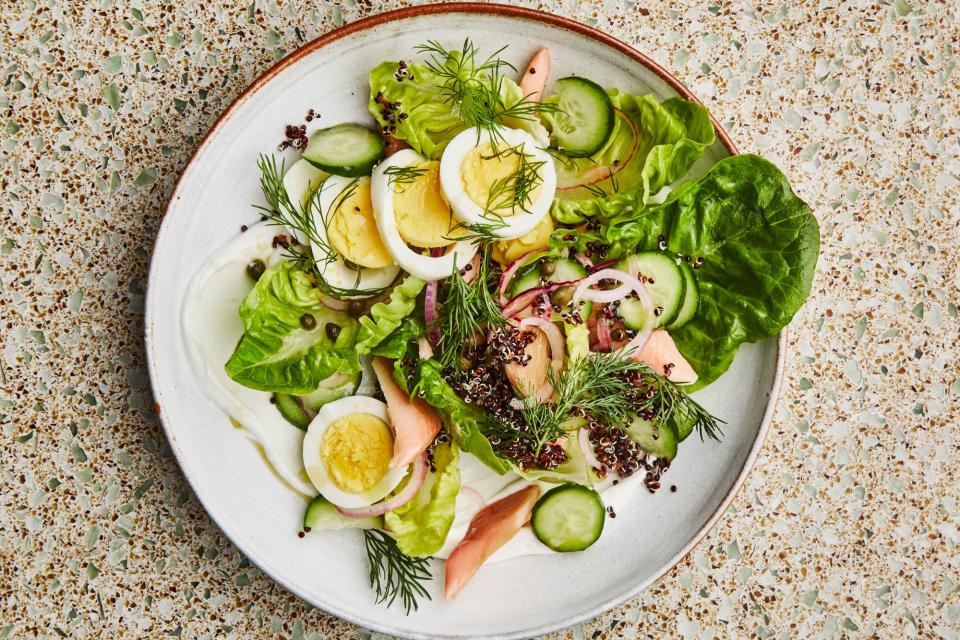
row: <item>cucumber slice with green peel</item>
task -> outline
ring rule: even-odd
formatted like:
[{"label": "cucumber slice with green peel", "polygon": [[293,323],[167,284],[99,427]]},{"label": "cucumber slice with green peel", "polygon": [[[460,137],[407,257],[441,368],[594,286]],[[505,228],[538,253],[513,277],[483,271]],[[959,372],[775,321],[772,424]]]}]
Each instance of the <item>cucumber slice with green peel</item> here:
[{"label": "cucumber slice with green peel", "polygon": [[554,126],[552,133],[553,139],[559,151],[569,157],[587,157],[600,150],[607,141],[614,127],[614,109],[609,96],[603,88],[592,81],[579,77],[565,77],[554,82],[558,111],[552,118]]},{"label": "cucumber slice with green peel", "polygon": [[615,268],[637,276],[642,275],[646,280],[645,284],[655,307],[655,328],[666,326],[676,318],[684,301],[686,282],[676,258],[660,251],[648,251],[626,257],[617,264]]},{"label": "cucumber slice with green peel", "polygon": [[604,505],[599,494],[592,488],[573,483],[565,483],[550,490],[539,498],[533,508],[531,519],[532,528],[537,538],[552,550],[560,552],[571,552],[586,549],[599,539],[603,529],[606,513]]},{"label": "cucumber slice with green peel", "polygon": [[538,265],[534,265],[531,269],[514,279],[511,284],[511,298],[525,291],[541,286],[541,279],[540,270]]},{"label": "cucumber slice with green peel", "polygon": [[335,175],[350,177],[369,176],[375,164],[382,158],[385,144],[381,136],[374,131],[358,124],[344,123],[315,132],[310,138],[303,152],[303,158],[318,168]]},{"label": "cucumber slice with green peel", "polygon": [[305,410],[298,396],[278,393],[274,393],[273,397],[276,407],[284,418],[299,429],[306,430],[312,420],[313,416]]},{"label": "cucumber slice with green peel", "polygon": [[630,329],[635,331],[639,331],[643,329],[648,317],[646,305],[638,299],[634,298],[624,298],[618,302],[617,313],[623,321],[625,326]]},{"label": "cucumber slice with green peel", "polygon": [[698,286],[694,271],[686,262],[680,261],[679,266],[684,278],[685,286],[684,298],[676,316],[666,328],[673,329],[681,327],[688,323],[694,316],[698,309],[700,299]]},{"label": "cucumber slice with green peel", "polygon": [[678,439],[672,428],[668,425],[659,425],[654,422],[635,417],[625,431],[630,438],[645,451],[659,458],[665,458],[669,460],[673,460],[677,452]]},{"label": "cucumber slice with green peel", "polygon": [[360,373],[355,373],[348,377],[344,377],[338,384],[327,385],[321,383],[317,390],[303,396],[299,396],[304,407],[310,411],[317,412],[324,405],[328,403],[348,396],[353,394],[359,386],[360,378]]},{"label": "cucumber slice with green peel", "polygon": [[322,496],[316,496],[308,505],[304,514],[303,527],[305,531],[322,530],[334,530],[352,528],[366,529],[383,528],[384,520],[382,516],[366,518],[353,518],[342,515],[335,506]]}]

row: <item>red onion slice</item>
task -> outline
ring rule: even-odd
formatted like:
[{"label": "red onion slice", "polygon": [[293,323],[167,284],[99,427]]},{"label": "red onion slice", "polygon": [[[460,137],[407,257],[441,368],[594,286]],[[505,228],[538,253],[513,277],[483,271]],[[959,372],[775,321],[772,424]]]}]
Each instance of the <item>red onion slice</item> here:
[{"label": "red onion slice", "polygon": [[[644,329],[639,331],[621,350],[625,353],[637,354],[643,348],[650,336],[655,323],[653,313],[653,302],[644,284],[635,276],[620,270],[607,268],[596,272],[581,281],[574,293],[573,299],[578,300],[578,293],[582,296],[585,290],[592,284],[603,279],[614,279],[631,286],[644,306],[647,315],[643,323]],[[600,328],[603,324],[598,322],[598,341]]]},{"label": "red onion slice", "polygon": [[622,110],[614,108],[614,111],[631,130],[633,143],[623,159],[615,165],[599,165],[592,167],[580,175],[572,178],[569,182],[558,180],[557,191],[572,190],[609,179],[624,169],[629,163],[635,154],[639,144],[639,132],[631,119]]},{"label": "red onion slice", "polygon": [[479,491],[472,487],[468,485],[464,485],[460,488],[464,494],[467,495],[476,502],[479,508],[481,509],[486,506],[486,501],[483,496]]},{"label": "red onion slice", "polygon": [[508,302],[503,308],[502,312],[505,317],[511,318],[531,304],[535,299],[541,295],[548,294],[560,288],[576,285],[581,280],[567,281],[554,283],[541,287],[530,289],[519,294]]},{"label": "red onion slice", "polygon": [[353,518],[367,518],[379,516],[396,509],[412,500],[422,486],[426,478],[428,467],[426,450],[414,459],[411,466],[410,478],[402,490],[395,495],[383,501],[368,507],[352,508],[336,507],[343,516]]},{"label": "red onion slice", "polygon": [[507,268],[503,271],[498,284],[498,300],[501,307],[505,306],[508,302],[506,295],[506,291],[512,279],[518,270],[524,266],[528,265],[547,254],[543,251],[533,251],[524,254],[509,264]]},{"label": "red onion slice", "polygon": [[321,304],[334,311],[343,312],[347,310],[349,303],[348,301],[343,300],[321,293],[319,295]]},{"label": "red onion slice", "polygon": [[601,351],[609,351],[611,344],[611,337],[609,327],[606,320],[601,313],[597,317],[596,325],[597,349]]},{"label": "red onion slice", "polygon": [[[539,317],[534,316],[522,319],[519,325],[520,329],[530,326],[540,329],[546,336],[550,347],[551,357],[551,365],[554,375],[559,374],[565,358],[565,343],[563,334],[554,323]],[[549,402],[555,392],[553,386],[548,379],[537,391],[537,397],[542,402]]]},{"label": "red onion slice", "polygon": [[599,471],[603,466],[601,462],[596,458],[594,450],[589,438],[589,430],[585,427],[580,427],[578,434],[578,440],[580,448],[588,465]]}]

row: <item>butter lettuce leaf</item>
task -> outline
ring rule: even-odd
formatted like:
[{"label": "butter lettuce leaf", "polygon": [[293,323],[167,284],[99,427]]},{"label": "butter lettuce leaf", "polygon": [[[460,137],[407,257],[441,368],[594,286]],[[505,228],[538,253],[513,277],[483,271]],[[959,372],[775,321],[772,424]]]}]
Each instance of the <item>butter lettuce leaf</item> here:
[{"label": "butter lettuce leaf", "polygon": [[472,454],[494,471],[501,475],[512,469],[512,465],[508,460],[496,454],[481,428],[486,419],[484,412],[475,406],[467,403],[459,397],[442,376],[440,363],[434,360],[429,359],[418,362],[413,374],[413,382],[410,386],[410,396],[418,395],[439,411],[446,427],[453,437],[456,444],[464,451]]},{"label": "butter lettuce leaf", "polygon": [[[334,374],[350,375],[360,371],[360,363],[354,348],[358,329],[358,323],[347,315],[330,310],[321,303],[318,290],[308,275],[287,261],[266,270],[240,305],[239,313],[244,326],[244,332],[225,366],[228,376],[240,384],[258,390],[298,395],[307,394],[317,389],[320,383]],[[303,314],[311,314],[316,321],[313,329],[306,329],[300,324]],[[336,324],[340,330],[335,341],[328,339],[326,330],[327,324]]]},{"label": "butter lettuce leaf", "polygon": [[[418,152],[431,159],[439,160],[447,143],[456,135],[469,126],[461,116],[459,106],[443,88],[445,80],[423,62],[407,63],[407,74],[398,76],[398,62],[385,61],[374,68],[369,75],[370,95],[368,110],[381,127],[396,126],[393,137],[405,141]],[[497,106],[498,111],[507,110],[526,98],[517,83],[505,76],[497,76],[496,81],[501,104]],[[547,130],[537,117],[502,117],[502,125],[529,131],[537,141],[545,145],[548,140]],[[462,54],[458,51],[451,51],[446,64],[447,68],[458,73],[463,82],[490,82],[488,74],[475,71],[472,65],[457,63]],[[397,106],[391,110],[395,115],[392,121],[384,111],[385,101]],[[383,102],[378,102],[377,96],[382,96]],[[406,115],[402,120],[399,116],[400,112]]]},{"label": "butter lettuce leaf", "polygon": [[459,450],[454,444],[434,446],[433,457],[435,471],[429,473],[423,485],[411,501],[385,515],[385,525],[394,534],[399,550],[411,557],[429,557],[437,553],[443,546],[455,517],[456,499],[460,489]]},{"label": "butter lettuce leaf", "polygon": [[393,289],[387,302],[378,302],[371,307],[369,315],[362,316],[359,320],[360,325],[356,345],[356,351],[358,355],[364,355],[370,352],[400,326],[403,320],[414,311],[416,304],[416,298],[423,289],[426,283],[422,280],[409,274],[402,282]]},{"label": "butter lettuce leaf", "polygon": [[395,361],[410,355],[411,351],[416,354],[416,340],[425,334],[425,328],[421,319],[411,316],[403,318],[398,327],[376,346],[371,349],[370,354],[384,357]]},{"label": "butter lettuce leaf", "polygon": [[700,178],[680,185],[662,205],[653,207],[638,217],[631,210],[614,219],[606,230],[607,241],[635,251],[656,249],[660,235],[666,237],[667,251],[702,259],[702,264],[695,271],[700,293],[699,310],[688,324],[670,332],[679,350],[699,374],[697,389],[713,381],[728,368],[741,344],[777,335],[791,320],[810,293],[819,250],[819,225],[809,206],[794,194],[785,176],[775,165],[757,156],[745,154],[722,159]]},{"label": "butter lettuce leaf", "polygon": [[[684,176],[706,147],[715,141],[715,132],[707,110],[702,105],[680,98],[672,98],[661,102],[652,95],[637,96],[612,89],[608,92],[617,112],[614,128],[604,147],[588,159],[565,159],[557,162],[559,186],[572,186],[590,181],[590,186],[559,190],[551,212],[559,222],[571,224],[590,218],[609,219],[611,210],[621,214],[627,209],[640,211],[653,194]],[[544,119],[549,123],[552,116],[544,114]]]}]

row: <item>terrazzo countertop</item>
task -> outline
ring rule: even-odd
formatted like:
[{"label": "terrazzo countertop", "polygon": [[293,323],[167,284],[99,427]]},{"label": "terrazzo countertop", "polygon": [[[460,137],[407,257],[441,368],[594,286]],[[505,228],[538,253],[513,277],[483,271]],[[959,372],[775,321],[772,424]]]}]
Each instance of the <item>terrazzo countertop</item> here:
[{"label": "terrazzo countertop", "polygon": [[[781,166],[819,217],[824,242],[812,296],[791,327],[786,377],[774,424],[755,470],[720,525],[657,586],[606,616],[548,638],[848,637],[960,639],[960,379],[957,305],[960,276],[960,10],[954,0],[735,2],[704,0],[576,2],[525,3],[595,25],[637,47],[671,70],[709,106],[743,150],[763,154]],[[313,609],[279,587],[241,556],[204,513],[178,469],[152,407],[142,339],[144,286],[154,238],[166,199],[202,133],[243,88],[279,58],[321,33],[370,13],[370,3],[171,0],[6,0],[0,7],[0,275],[0,638],[367,638],[371,635]]]}]

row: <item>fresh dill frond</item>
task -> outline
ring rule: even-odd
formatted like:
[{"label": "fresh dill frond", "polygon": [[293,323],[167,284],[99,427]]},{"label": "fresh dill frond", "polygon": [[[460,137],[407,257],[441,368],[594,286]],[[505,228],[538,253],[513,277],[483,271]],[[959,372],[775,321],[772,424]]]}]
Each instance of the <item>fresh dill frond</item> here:
[{"label": "fresh dill frond", "polygon": [[461,352],[465,346],[475,343],[482,332],[505,326],[506,320],[491,292],[496,283],[492,277],[488,266],[490,262],[489,247],[483,247],[475,277],[468,283],[461,274],[459,267],[455,265],[453,274],[443,282],[444,292],[440,301],[437,318],[432,329],[436,329],[438,360],[445,367],[450,367],[456,364]]},{"label": "fresh dill frond", "polygon": [[[665,376],[657,373],[644,363],[632,361],[624,352],[594,353],[570,360],[567,367],[558,376],[549,371],[548,378],[557,395],[554,403],[524,402],[520,413],[530,430],[522,435],[530,435],[536,444],[535,455],[539,454],[543,446],[564,434],[568,419],[574,415],[585,415],[598,422],[624,430],[635,415],[646,413],[653,415],[657,424],[666,424],[673,418],[692,422],[699,435],[717,439],[721,436],[720,421]],[[644,390],[640,391],[634,383],[639,380],[643,382]]]},{"label": "fresh dill frond", "polygon": [[609,195],[607,191],[597,184],[586,184],[582,187],[586,189],[592,194],[597,197],[602,198],[606,197]]},{"label": "fresh dill frond", "polygon": [[502,217],[496,213],[508,209],[515,214],[518,209],[526,212],[533,199],[533,194],[537,188],[543,181],[542,171],[545,161],[531,161],[522,144],[502,150],[490,156],[484,156],[483,159],[501,158],[505,155],[514,155],[518,157],[517,172],[494,181],[490,188],[484,210],[485,217],[490,216]]},{"label": "fresh dill frond", "polygon": [[421,176],[427,173],[429,169],[404,166],[391,166],[384,171],[384,175],[388,176],[387,185],[395,191],[397,187],[411,184]]},{"label": "fresh dill frond", "polygon": [[444,236],[446,240],[457,241],[469,241],[475,245],[479,246],[483,244],[503,240],[499,232],[507,226],[505,222],[500,218],[491,218],[483,215],[484,220],[489,220],[489,222],[477,223],[471,223],[461,222],[453,226],[450,230],[448,236]]},{"label": "fresh dill frond", "polygon": [[370,567],[369,577],[370,583],[376,594],[378,604],[385,602],[388,608],[399,597],[407,614],[418,609],[418,597],[431,598],[423,583],[432,579],[428,558],[417,558],[406,555],[400,551],[395,540],[385,532],[375,529],[365,529],[364,534],[366,551]]},{"label": "fresh dill frond", "polygon": [[326,179],[308,193],[305,201],[301,206],[292,200],[283,181],[286,166],[271,155],[262,154],[257,162],[261,173],[260,184],[267,206],[253,205],[266,219],[269,224],[287,227],[299,235],[310,246],[300,245],[289,246],[284,257],[293,262],[301,269],[313,273],[321,289],[331,295],[343,297],[378,295],[386,289],[359,289],[360,273],[358,269],[355,285],[351,288],[342,288],[331,284],[322,277],[324,267],[340,257],[327,240],[327,230],[334,214],[344,202],[354,195],[359,185],[359,179],[352,180],[337,196],[325,212],[320,203],[322,193],[330,186]]},{"label": "fresh dill frond", "polygon": [[433,39],[415,49],[426,56],[425,64],[441,81],[440,92],[445,102],[455,108],[461,120],[466,124],[478,128],[478,143],[482,131],[488,134],[491,146],[495,149],[503,142],[502,123],[504,119],[536,120],[539,113],[553,113],[559,110],[556,104],[534,102],[528,94],[512,105],[506,105],[503,98],[504,71],[517,72],[516,67],[499,57],[506,47],[502,47],[482,61],[478,61],[479,50],[468,37],[459,50],[449,51]]}]

